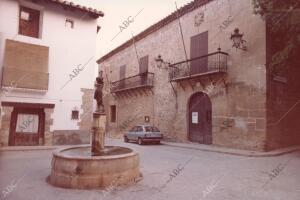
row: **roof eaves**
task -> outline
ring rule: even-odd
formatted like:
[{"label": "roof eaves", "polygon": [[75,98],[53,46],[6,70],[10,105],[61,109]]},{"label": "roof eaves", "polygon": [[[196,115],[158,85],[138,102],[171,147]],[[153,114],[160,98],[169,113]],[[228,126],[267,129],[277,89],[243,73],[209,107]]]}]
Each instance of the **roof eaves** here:
[{"label": "roof eaves", "polygon": [[91,14],[91,16],[95,18],[102,17],[104,16],[104,13],[102,11],[89,7],[84,6],[79,4],[76,4],[70,1],[60,0],[47,0],[54,3],[55,3],[72,8],[80,10],[84,12],[87,12]]},{"label": "roof eaves", "polygon": [[178,18],[194,10],[199,7],[204,5],[214,0],[195,0],[191,2],[178,9],[179,10],[173,12],[169,15],[164,18],[153,25],[149,27],[140,33],[114,49],[108,53],[97,60],[98,65],[99,64],[117,53],[132,45],[132,41],[134,40],[136,42],[144,38],[154,32],[158,30],[172,22]]}]

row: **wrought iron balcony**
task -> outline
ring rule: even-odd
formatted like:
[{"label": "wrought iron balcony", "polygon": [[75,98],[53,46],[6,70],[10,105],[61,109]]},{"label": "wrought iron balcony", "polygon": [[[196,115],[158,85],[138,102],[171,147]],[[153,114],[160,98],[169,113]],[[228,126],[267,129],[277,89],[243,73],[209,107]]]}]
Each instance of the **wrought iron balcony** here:
[{"label": "wrought iron balcony", "polygon": [[227,53],[220,51],[216,51],[218,52],[210,53],[210,54],[183,61],[170,65],[170,69],[169,76],[170,81],[179,81],[187,79],[191,79],[199,77],[217,73],[226,73],[227,71],[227,61],[228,53]]},{"label": "wrought iron balcony", "polygon": [[140,74],[123,79],[111,83],[112,87],[111,88],[111,92],[114,93],[130,90],[137,89],[145,88],[149,88],[153,87],[154,77],[154,73],[147,72],[147,73]]}]

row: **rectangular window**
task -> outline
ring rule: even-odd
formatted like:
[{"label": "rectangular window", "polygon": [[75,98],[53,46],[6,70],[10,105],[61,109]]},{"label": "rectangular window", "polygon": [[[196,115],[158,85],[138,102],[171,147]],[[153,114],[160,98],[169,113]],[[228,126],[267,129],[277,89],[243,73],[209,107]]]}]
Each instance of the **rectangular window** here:
[{"label": "rectangular window", "polygon": [[126,75],[126,65],[121,65],[123,66],[120,66],[119,76],[119,80],[125,79]]},{"label": "rectangular window", "polygon": [[79,111],[77,110],[72,110],[71,119],[74,120],[78,120],[79,118]]},{"label": "rectangular window", "polygon": [[148,56],[145,56],[139,59],[139,72],[141,80],[141,85],[147,85],[148,77],[147,78],[148,68]]},{"label": "rectangular window", "polygon": [[40,11],[25,7],[21,6],[20,5],[19,22],[19,34],[31,37],[39,38],[39,33],[40,15]]},{"label": "rectangular window", "polygon": [[148,71],[148,56],[145,56],[139,59],[139,73],[142,74],[147,73]]},{"label": "rectangular window", "polygon": [[110,122],[116,122],[116,107],[117,106],[114,105],[110,106]]},{"label": "rectangular window", "polygon": [[119,83],[118,87],[120,88],[118,89],[124,89],[125,87],[125,80],[122,79],[125,79],[126,75],[126,65],[124,65],[120,67],[119,76],[119,80],[121,80]]},{"label": "rectangular window", "polygon": [[[208,54],[208,31],[201,33],[191,37],[190,44],[190,57],[191,59],[206,55]],[[193,76],[193,74],[198,74],[208,72],[208,57],[204,57],[204,58],[193,60],[191,61],[190,66],[190,72]]]}]

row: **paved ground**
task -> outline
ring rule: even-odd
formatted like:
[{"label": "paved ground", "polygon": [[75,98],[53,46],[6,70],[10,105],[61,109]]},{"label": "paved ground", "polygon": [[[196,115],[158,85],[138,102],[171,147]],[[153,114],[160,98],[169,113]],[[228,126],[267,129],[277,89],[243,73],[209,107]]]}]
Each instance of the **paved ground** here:
[{"label": "paved ground", "polygon": [[45,178],[50,174],[51,150],[35,151],[8,151],[0,152],[0,199],[25,200],[77,200],[107,200],[111,199],[120,200],[160,199],[185,200],[198,200],[202,199],[213,200],[300,200],[300,152],[296,152],[276,157],[246,157],[187,149],[178,148],[164,145],[147,145],[139,146],[135,144],[125,144],[119,140],[109,140],[106,144],[120,144],[133,148],[140,153],[141,159],[141,170],[144,176],[143,180],[132,186],[120,188],[113,186],[105,192],[98,190],[89,191],[85,190],[76,190],[56,188],[49,185],[45,182]]}]

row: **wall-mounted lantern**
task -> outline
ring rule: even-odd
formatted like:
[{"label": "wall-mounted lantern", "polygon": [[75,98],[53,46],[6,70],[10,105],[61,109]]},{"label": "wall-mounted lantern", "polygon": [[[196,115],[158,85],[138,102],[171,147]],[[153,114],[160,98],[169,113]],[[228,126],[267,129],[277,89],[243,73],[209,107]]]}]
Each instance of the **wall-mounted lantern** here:
[{"label": "wall-mounted lantern", "polygon": [[163,69],[168,69],[168,68],[171,64],[168,62],[166,62],[163,60],[161,55],[158,55],[157,59],[156,57],[155,60],[158,68]]},{"label": "wall-mounted lantern", "polygon": [[176,67],[172,64],[169,62],[167,62],[163,60],[161,55],[158,55],[157,59],[156,57],[155,60],[158,68],[163,69],[169,70],[171,68],[178,68]]},{"label": "wall-mounted lantern", "polygon": [[246,51],[247,49],[244,43],[247,41],[243,40],[243,35],[245,34],[240,33],[238,28],[235,28],[233,35],[232,33],[230,38],[233,42],[233,47],[237,48],[235,49],[240,49]]}]

